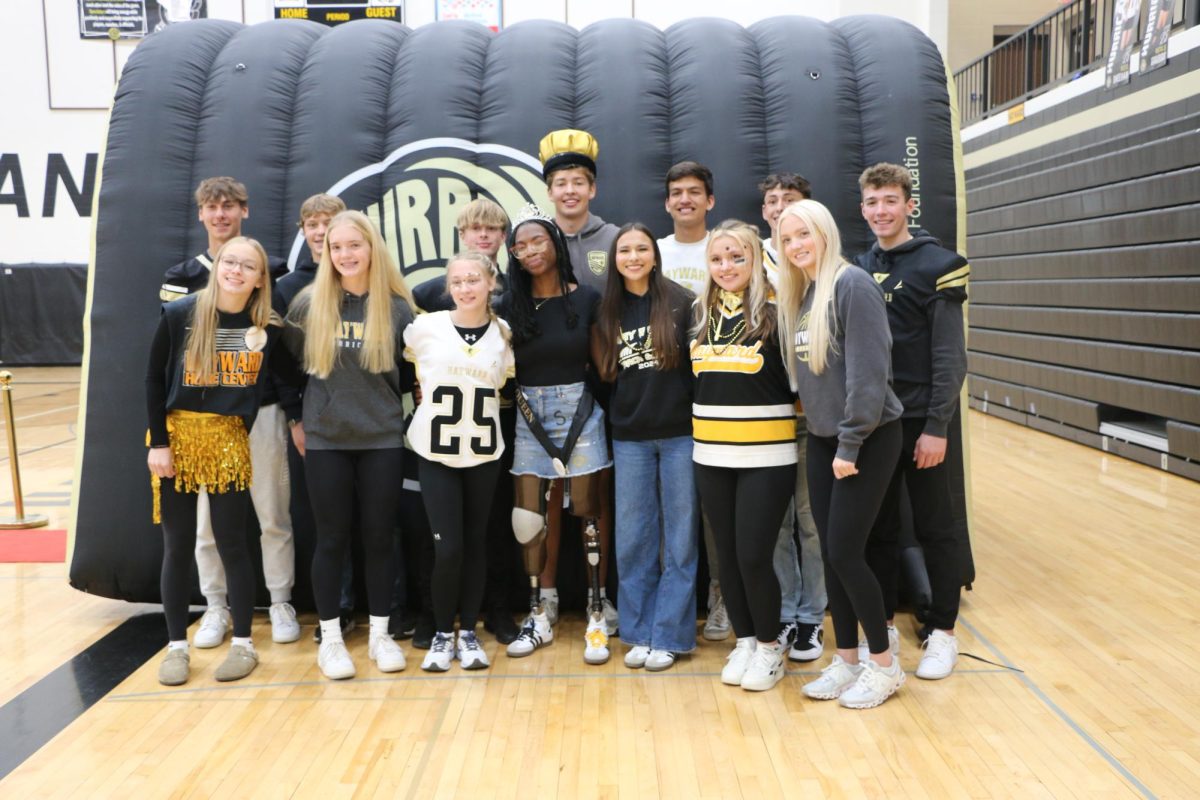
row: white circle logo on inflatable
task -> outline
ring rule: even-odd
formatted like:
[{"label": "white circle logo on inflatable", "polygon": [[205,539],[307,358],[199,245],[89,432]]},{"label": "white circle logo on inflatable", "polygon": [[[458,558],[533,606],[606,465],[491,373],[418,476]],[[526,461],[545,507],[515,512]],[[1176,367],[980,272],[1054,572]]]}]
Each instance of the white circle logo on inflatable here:
[{"label": "white circle logo on inflatable", "polygon": [[[358,170],[335,183],[327,192],[341,197],[364,180],[377,180],[382,173],[383,195],[362,209],[378,226],[407,281],[414,286],[443,273],[445,261],[458,246],[455,222],[463,206],[480,195],[497,202],[512,218],[526,203],[537,203],[551,215],[538,158],[513,148],[495,144],[478,144],[457,138],[432,138],[412,142],[394,151],[385,160]],[[294,265],[304,241],[299,234],[290,252],[289,264]],[[498,255],[502,270],[506,267],[507,253],[503,247]]]}]

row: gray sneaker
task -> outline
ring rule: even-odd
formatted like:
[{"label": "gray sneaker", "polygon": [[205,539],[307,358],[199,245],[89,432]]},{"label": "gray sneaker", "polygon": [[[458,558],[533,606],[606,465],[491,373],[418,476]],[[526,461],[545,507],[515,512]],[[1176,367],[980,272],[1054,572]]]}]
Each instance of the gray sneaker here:
[{"label": "gray sneaker", "polygon": [[161,684],[169,686],[175,686],[185,684],[189,678],[190,672],[190,656],[187,649],[168,649],[167,653],[159,668],[158,679]]},{"label": "gray sneaker", "polygon": [[725,606],[723,598],[718,595],[714,604],[710,609],[703,630],[703,638],[710,641],[722,641],[730,635],[731,625]]},{"label": "gray sneaker", "polygon": [[239,644],[231,645],[228,655],[224,661],[216,670],[214,676],[217,681],[225,682],[239,680],[246,677],[254,670],[258,663],[258,657],[255,649]]}]

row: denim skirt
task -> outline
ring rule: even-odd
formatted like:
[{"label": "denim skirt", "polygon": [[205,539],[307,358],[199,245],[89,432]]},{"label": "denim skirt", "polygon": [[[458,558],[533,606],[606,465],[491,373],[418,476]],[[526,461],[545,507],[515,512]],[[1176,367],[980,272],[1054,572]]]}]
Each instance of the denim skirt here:
[{"label": "denim skirt", "polygon": [[[585,386],[580,382],[573,384],[531,387],[521,387],[531,409],[541,424],[552,443],[560,447],[565,441]],[[568,476],[583,475],[604,469],[612,465],[604,432],[603,413],[600,405],[596,403],[577,440],[566,466]],[[546,452],[530,430],[525,417],[517,410],[512,475],[536,475],[543,478],[562,478],[554,467],[551,455]]]}]

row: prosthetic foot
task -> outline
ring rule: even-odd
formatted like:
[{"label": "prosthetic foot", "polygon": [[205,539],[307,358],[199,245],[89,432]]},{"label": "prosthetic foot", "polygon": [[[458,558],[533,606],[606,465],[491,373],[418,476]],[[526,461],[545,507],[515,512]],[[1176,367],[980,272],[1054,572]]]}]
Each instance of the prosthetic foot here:
[{"label": "prosthetic foot", "polygon": [[588,623],[585,632],[585,646],[584,659],[586,664],[597,665],[606,663],[610,657],[608,629],[600,596],[600,552],[599,537],[595,518],[587,518],[584,525],[584,547],[589,570],[590,596]]}]

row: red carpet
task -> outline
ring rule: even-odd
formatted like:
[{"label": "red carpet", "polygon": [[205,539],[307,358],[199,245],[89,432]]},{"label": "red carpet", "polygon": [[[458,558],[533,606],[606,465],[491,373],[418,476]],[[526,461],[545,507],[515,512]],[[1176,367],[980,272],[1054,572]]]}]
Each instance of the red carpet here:
[{"label": "red carpet", "polygon": [[0,530],[0,563],[60,563],[65,561],[66,541],[66,530],[30,529],[28,530]]}]

